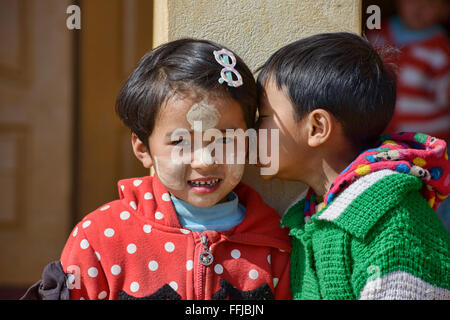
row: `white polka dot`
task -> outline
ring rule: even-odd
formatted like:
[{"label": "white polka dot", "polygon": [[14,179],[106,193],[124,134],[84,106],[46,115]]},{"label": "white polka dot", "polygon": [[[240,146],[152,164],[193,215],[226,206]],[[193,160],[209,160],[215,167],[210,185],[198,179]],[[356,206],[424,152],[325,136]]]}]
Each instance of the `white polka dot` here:
[{"label": "white polka dot", "polygon": [[89,247],[89,243],[88,240],[84,239],[82,241],[81,239],[80,245],[81,249],[87,249]]},{"label": "white polka dot", "polygon": [[271,254],[268,254],[267,259],[268,263],[271,264]]},{"label": "white polka dot", "polygon": [[119,275],[121,271],[121,267],[118,265],[113,265],[111,268],[111,273],[114,275]]},{"label": "white polka dot", "polygon": [[134,180],[133,182],[134,186],[138,187],[142,182],[142,180]]},{"label": "white polka dot", "polygon": [[188,260],[186,263],[186,269],[189,271],[193,269],[193,260]]},{"label": "white polka dot", "polygon": [[148,192],[144,194],[144,198],[145,200],[149,200],[153,198],[153,196],[151,192]]},{"label": "white polka dot", "polygon": [[139,283],[137,282],[132,282],[130,286],[131,293],[132,291],[133,293],[138,291],[139,289]]},{"label": "white polka dot", "polygon": [[97,277],[98,273],[98,269],[94,267],[92,267],[88,269],[88,275],[93,278]]},{"label": "white polka dot", "polygon": [[173,290],[177,291],[178,289],[178,284],[174,281],[173,281],[169,283],[169,286],[172,287]]},{"label": "white polka dot", "polygon": [[82,224],[83,229],[84,228],[88,228],[86,227],[90,226],[91,222],[92,221],[88,220],[86,221]]},{"label": "white polka dot", "polygon": [[96,255],[98,260],[100,261],[101,259],[101,257],[99,253],[95,251],[95,255]]},{"label": "white polka dot", "polygon": [[105,228],[104,235],[107,237],[112,237],[114,235],[115,231],[111,228],[107,228],[106,230]]},{"label": "white polka dot", "polygon": [[163,212],[162,214],[161,212],[157,211],[155,214],[155,219],[160,220],[164,218]]},{"label": "white polka dot", "polygon": [[98,299],[105,299],[107,296],[107,292],[105,291],[103,291],[98,294]]},{"label": "white polka dot", "polygon": [[168,252],[173,252],[175,248],[175,245],[171,242],[166,242],[165,245],[165,250]]},{"label": "white polka dot", "polygon": [[150,261],[148,265],[148,268],[152,271],[156,271],[158,268],[159,267],[158,262],[153,260],[154,261]]},{"label": "white polka dot", "polygon": [[137,210],[137,206],[135,202],[133,201],[132,201],[128,204],[135,210]]},{"label": "white polka dot", "polygon": [[162,200],[167,202],[171,201],[170,195],[168,193],[164,193],[162,196]]},{"label": "white polka dot", "polygon": [[125,188],[125,186],[121,185],[120,187],[123,192]]},{"label": "white polka dot", "polygon": [[231,251],[231,256],[235,259],[236,259],[240,258],[241,254],[241,252],[237,249],[235,249]]},{"label": "white polka dot", "polygon": [[257,270],[253,269],[251,271],[250,269],[249,275],[250,279],[254,280],[257,279],[259,275]]},{"label": "white polka dot", "polygon": [[131,214],[127,211],[124,211],[120,213],[120,218],[121,220],[125,220],[129,219],[130,215]]},{"label": "white polka dot", "polygon": [[216,264],[214,267],[214,271],[218,274],[222,274],[224,269],[223,270],[223,266],[220,264]]},{"label": "white polka dot", "polygon": [[80,297],[80,300],[85,300],[85,298],[84,297]]},{"label": "white polka dot", "polygon": [[75,278],[76,278],[74,274],[69,273],[67,276],[67,280],[66,283],[67,283],[69,288],[74,284]]},{"label": "white polka dot", "polygon": [[276,287],[279,281],[279,278],[273,278],[273,283],[274,289]]},{"label": "white polka dot", "polygon": [[191,231],[187,229],[182,228],[181,227],[180,232],[184,234],[189,234]]},{"label": "white polka dot", "polygon": [[128,245],[127,248],[127,252],[130,254],[134,254],[136,252],[137,248],[135,244],[132,243]]},{"label": "white polka dot", "polygon": [[74,230],[72,235],[73,235],[74,238],[77,234],[78,232],[78,227],[77,226]]},{"label": "white polka dot", "polygon": [[152,229],[152,226],[150,225],[144,225],[143,227],[143,231],[146,233],[151,233]]},{"label": "white polka dot", "polygon": [[110,205],[106,205],[101,208],[99,209],[102,211],[104,211],[110,208]]}]

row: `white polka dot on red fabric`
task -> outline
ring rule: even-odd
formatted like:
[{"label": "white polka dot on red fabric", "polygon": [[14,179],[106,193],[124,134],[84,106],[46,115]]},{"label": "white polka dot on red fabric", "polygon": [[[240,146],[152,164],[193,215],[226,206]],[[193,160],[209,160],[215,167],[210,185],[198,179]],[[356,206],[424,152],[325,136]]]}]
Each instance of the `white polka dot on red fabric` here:
[{"label": "white polka dot on red fabric", "polygon": [[120,213],[120,219],[122,220],[126,220],[130,218],[130,213],[128,211],[124,211]]},{"label": "white polka dot on red fabric", "polygon": [[98,294],[98,299],[105,299],[107,296],[107,292],[105,291],[103,291]]},{"label": "white polka dot on red fabric", "polygon": [[162,200],[168,202],[172,201],[171,200],[170,195],[168,193],[164,193],[162,196]]},{"label": "white polka dot on red fabric", "polygon": [[87,221],[83,222],[82,227],[85,228],[89,227],[91,225],[91,221],[89,220],[85,220]]},{"label": "white polka dot on red fabric", "polygon": [[144,195],[144,199],[147,200],[149,200],[153,198],[153,194],[150,192],[146,192]]},{"label": "white polka dot on red fabric", "polygon": [[135,210],[137,210],[137,206],[135,202],[133,201],[132,201],[128,204]]},{"label": "white polka dot on red fabric", "polygon": [[106,230],[105,228],[104,234],[106,237],[110,237],[114,236],[115,231],[113,231],[115,230],[111,228],[107,228]]},{"label": "white polka dot on red fabric", "polygon": [[140,289],[138,288],[140,287],[138,282],[132,282],[130,286],[130,288],[131,292],[135,293],[136,292]]},{"label": "white polka dot on red fabric", "polygon": [[240,258],[241,254],[241,252],[237,249],[235,249],[231,251],[231,256],[235,259],[236,259]]},{"label": "white polka dot on red fabric", "polygon": [[267,259],[268,263],[271,264],[271,254],[268,254]]},{"label": "white polka dot on red fabric", "polygon": [[113,265],[111,268],[111,273],[114,275],[119,275],[121,271],[121,267],[118,265]]},{"label": "white polka dot on red fabric", "polygon": [[222,274],[224,269],[223,270],[223,266],[221,264],[217,264],[214,266],[214,270],[216,274]]},{"label": "white polka dot on red fabric", "polygon": [[177,282],[173,281],[169,283],[169,285],[172,289],[176,291],[178,290],[178,286]]},{"label": "white polka dot on red fabric", "polygon": [[134,254],[137,250],[137,248],[135,244],[132,243],[128,245],[127,248],[127,252],[130,254]]},{"label": "white polka dot on red fabric", "polygon": [[159,267],[158,262],[153,260],[154,261],[150,261],[148,265],[148,268],[152,271],[156,271],[158,268]]},{"label": "white polka dot on red fabric", "polygon": [[125,186],[121,185],[120,187],[123,192],[125,188]]},{"label": "white polka dot on red fabric", "polygon": [[134,186],[138,187],[142,182],[143,181],[138,179],[133,181]]},{"label": "white polka dot on red fabric", "polygon": [[187,229],[181,228],[180,227],[180,232],[184,234],[189,234],[191,231]]},{"label": "white polka dot on red fabric", "polygon": [[258,271],[254,269],[253,269],[251,270],[250,270],[249,274],[249,278],[253,280],[257,279],[259,275]]},{"label": "white polka dot on red fabric", "polygon": [[100,254],[96,251],[95,250],[95,254],[98,260],[99,260],[100,262],[101,258]]},{"label": "white polka dot on red fabric", "polygon": [[158,211],[156,212],[155,213],[155,219],[160,220],[164,218],[164,214]]},{"label": "white polka dot on red fabric", "polygon": [[186,269],[189,271],[193,269],[193,260],[188,260],[186,263]]},{"label": "white polka dot on red fabric", "polygon": [[144,225],[143,227],[143,231],[146,233],[151,233],[152,229],[152,226],[150,225]]},{"label": "white polka dot on red fabric", "polygon": [[80,245],[81,249],[87,249],[89,247],[89,243],[87,239],[83,239],[82,241],[81,239]]},{"label": "white polka dot on red fabric", "polygon": [[98,273],[98,269],[94,267],[92,267],[88,269],[88,275],[93,278],[97,277]]},{"label": "white polka dot on red fabric", "polygon": [[78,231],[78,227],[76,227],[73,232],[72,235],[74,237],[77,235]]},{"label": "white polka dot on red fabric", "polygon": [[100,207],[100,211],[104,211],[110,208],[110,205],[106,205],[101,208]]},{"label": "white polka dot on red fabric", "polygon": [[[74,283],[76,278],[74,274],[68,273],[67,276],[67,283],[71,285],[75,284]],[[70,285],[69,288],[70,289],[71,289]]]},{"label": "white polka dot on red fabric", "polygon": [[171,242],[166,242],[164,248],[165,246],[165,250],[168,252],[173,252],[175,248],[175,245]]},{"label": "white polka dot on red fabric", "polygon": [[273,278],[273,283],[274,289],[276,287],[279,281],[279,278]]}]

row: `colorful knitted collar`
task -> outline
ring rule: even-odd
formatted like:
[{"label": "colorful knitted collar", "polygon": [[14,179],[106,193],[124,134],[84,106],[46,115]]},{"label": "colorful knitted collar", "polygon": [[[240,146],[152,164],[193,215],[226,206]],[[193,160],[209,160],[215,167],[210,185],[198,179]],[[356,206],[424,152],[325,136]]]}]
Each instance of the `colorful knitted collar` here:
[{"label": "colorful knitted collar", "polygon": [[[443,140],[420,133],[401,133],[397,134],[384,135],[380,138],[381,144],[376,148],[365,150],[343,171],[339,175],[332,184],[324,198],[324,204],[323,208],[332,202],[339,194],[360,177],[380,170],[387,169],[393,170],[401,173],[410,174],[420,178],[424,181],[421,191],[422,196],[426,199],[431,208],[436,210],[441,202],[449,196],[450,188],[449,163],[446,144]],[[315,195],[313,189],[309,187],[305,199],[304,213],[305,217],[311,216],[316,213],[317,195]]]}]

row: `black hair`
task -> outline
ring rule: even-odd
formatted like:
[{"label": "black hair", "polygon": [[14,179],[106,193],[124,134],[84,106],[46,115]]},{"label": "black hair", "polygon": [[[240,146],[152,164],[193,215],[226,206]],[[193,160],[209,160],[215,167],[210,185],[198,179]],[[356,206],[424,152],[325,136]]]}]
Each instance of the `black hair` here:
[{"label": "black hair", "polygon": [[380,134],[385,130],[393,115],[395,106],[396,94],[396,83],[395,74],[383,62],[379,55],[366,39],[354,34],[342,32],[319,34],[293,42],[275,52],[259,70],[257,84],[259,95],[263,93],[265,83],[270,79],[274,80],[278,88],[285,91],[294,106],[294,116],[298,121],[315,109],[322,108],[329,111],[342,125],[345,134],[356,150],[360,151],[376,142]]},{"label": "black hair", "polygon": [[148,52],[141,60],[119,92],[116,103],[116,111],[123,122],[148,148],[148,138],[152,133],[157,115],[160,108],[169,98],[178,93],[187,92],[192,92],[200,96],[205,95],[217,95],[231,98],[240,103],[248,129],[254,127],[258,100],[256,84],[253,74],[240,57],[233,53],[236,58],[235,70],[242,76],[243,84],[238,87],[230,87],[225,83],[221,84],[218,80],[221,76],[221,71],[224,67],[217,62],[213,52],[228,48],[211,41],[185,38],[163,44]]}]

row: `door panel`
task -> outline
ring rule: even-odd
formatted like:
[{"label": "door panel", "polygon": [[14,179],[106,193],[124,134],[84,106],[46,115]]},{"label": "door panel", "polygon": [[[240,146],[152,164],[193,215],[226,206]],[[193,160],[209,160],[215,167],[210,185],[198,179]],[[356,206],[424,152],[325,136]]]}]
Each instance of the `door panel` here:
[{"label": "door panel", "polygon": [[50,261],[59,257],[71,220],[72,163],[73,35],[65,26],[67,1],[35,0],[0,0],[0,174],[0,285],[27,285],[34,282],[40,277],[43,267]]},{"label": "door panel", "polygon": [[123,126],[115,112],[115,101],[120,88],[145,52],[151,49],[152,41],[152,27],[153,1],[143,0],[85,0],[80,2],[82,14],[82,27],[80,37],[80,66],[79,71],[80,95],[78,139],[76,214],[78,220],[104,203],[118,198],[117,181],[120,179],[149,174],[135,157],[131,148],[131,136],[129,130]]}]

